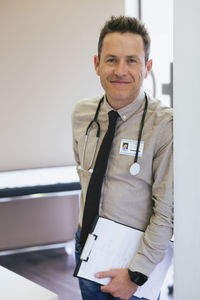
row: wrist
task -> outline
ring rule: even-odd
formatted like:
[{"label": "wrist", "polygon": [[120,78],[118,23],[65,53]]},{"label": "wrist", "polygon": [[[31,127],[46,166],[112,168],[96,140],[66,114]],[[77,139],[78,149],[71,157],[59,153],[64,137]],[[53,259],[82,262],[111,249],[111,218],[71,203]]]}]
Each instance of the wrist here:
[{"label": "wrist", "polygon": [[149,278],[145,275],[139,272],[132,271],[129,269],[128,268],[128,273],[131,281],[138,285],[138,286],[142,286],[147,280]]}]

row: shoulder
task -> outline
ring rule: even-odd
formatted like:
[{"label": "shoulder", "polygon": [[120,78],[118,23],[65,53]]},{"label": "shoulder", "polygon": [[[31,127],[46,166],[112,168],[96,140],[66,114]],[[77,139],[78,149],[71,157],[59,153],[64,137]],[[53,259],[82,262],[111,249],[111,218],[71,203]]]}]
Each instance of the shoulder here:
[{"label": "shoulder", "polygon": [[171,147],[171,146],[173,142],[173,110],[172,108],[165,105],[160,101],[156,99],[149,97],[148,100],[149,100],[148,113],[147,123],[149,124],[148,128],[151,128],[152,134],[154,136],[155,146],[155,156],[162,152],[167,147]]},{"label": "shoulder", "polygon": [[97,108],[98,103],[102,96],[99,96],[94,98],[88,99],[84,99],[78,102],[74,107],[74,108],[72,112],[72,119],[78,119],[87,118],[87,116],[93,116]]},{"label": "shoulder", "polygon": [[149,105],[148,109],[149,117],[154,126],[163,127],[167,126],[167,127],[172,129],[173,123],[173,109],[163,104],[161,101],[154,98],[148,97],[149,101]]},{"label": "shoulder", "polygon": [[157,153],[161,149],[167,145],[171,144],[173,140],[173,110],[172,108],[165,105],[160,101],[156,99],[149,97],[148,98],[148,103],[149,103],[147,116],[146,121],[148,130],[150,127],[151,129],[152,135],[154,136],[155,144],[155,153]]}]

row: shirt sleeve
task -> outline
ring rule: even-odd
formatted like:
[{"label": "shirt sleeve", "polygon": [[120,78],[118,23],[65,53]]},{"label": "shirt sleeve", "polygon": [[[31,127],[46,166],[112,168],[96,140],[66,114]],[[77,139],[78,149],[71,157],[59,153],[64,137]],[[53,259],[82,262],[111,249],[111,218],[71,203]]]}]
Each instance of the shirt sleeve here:
[{"label": "shirt sleeve", "polygon": [[76,128],[78,125],[76,123],[76,115],[75,117],[76,113],[74,108],[74,111],[72,113],[72,132],[73,144],[73,148],[74,156],[77,168],[77,171],[79,175],[79,179],[80,177],[78,166],[81,164],[79,163],[81,163],[78,150],[78,140],[77,142],[75,131],[76,133]]},{"label": "shirt sleeve", "polygon": [[138,251],[134,257],[129,267],[133,271],[137,271],[149,276],[157,264],[163,259],[169,242],[173,233],[173,154],[172,156],[173,148],[173,135],[172,120],[163,123],[156,145],[156,151],[154,156],[152,168],[153,176],[152,192],[153,210],[149,224],[146,229]]}]

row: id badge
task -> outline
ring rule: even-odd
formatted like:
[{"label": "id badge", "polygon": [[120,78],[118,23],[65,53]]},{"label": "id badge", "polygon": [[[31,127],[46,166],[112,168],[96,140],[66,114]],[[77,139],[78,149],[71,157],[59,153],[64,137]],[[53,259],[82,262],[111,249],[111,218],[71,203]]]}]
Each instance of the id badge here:
[{"label": "id badge", "polygon": [[[120,145],[120,154],[124,155],[135,156],[136,154],[137,145],[138,141],[136,140],[122,139]],[[144,145],[144,141],[140,141],[139,151],[138,153],[138,157],[142,157]]]}]

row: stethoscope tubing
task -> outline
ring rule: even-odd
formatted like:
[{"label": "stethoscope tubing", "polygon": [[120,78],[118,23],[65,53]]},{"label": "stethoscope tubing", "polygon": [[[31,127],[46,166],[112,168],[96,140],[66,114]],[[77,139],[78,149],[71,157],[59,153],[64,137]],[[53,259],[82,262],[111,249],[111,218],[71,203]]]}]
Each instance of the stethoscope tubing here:
[{"label": "stethoscope tubing", "polygon": [[[85,171],[92,173],[93,171],[91,168],[94,160],[100,135],[101,128],[99,123],[98,121],[98,117],[102,102],[103,102],[104,98],[104,95],[100,100],[97,107],[94,118],[93,119],[89,124],[86,130],[85,136],[85,140],[84,144],[83,153],[81,161],[81,165],[78,168]],[[92,157],[90,161],[89,167],[86,171],[86,169],[84,169],[84,162],[86,149],[88,141],[89,132],[93,124],[96,124],[97,128],[96,139],[96,141],[93,153],[92,152]],[[135,157],[134,162],[132,166],[135,164],[136,166],[138,159],[139,151],[142,135],[144,126],[146,114],[148,109],[148,100],[146,92],[145,94],[145,105],[141,121],[140,126],[138,137],[138,138]],[[132,174],[132,173],[130,174],[135,175],[137,174]]]},{"label": "stethoscope tubing", "polygon": [[[85,140],[84,144],[83,153],[81,161],[81,165],[78,168],[82,170],[87,171],[91,173],[94,171],[91,169],[94,159],[97,148],[98,143],[100,135],[101,128],[99,123],[98,120],[98,116],[100,109],[102,103],[104,99],[104,97],[102,97],[99,102],[96,110],[95,115],[93,119],[89,124],[86,130],[85,136]],[[90,130],[93,124],[96,124],[97,128],[96,139],[95,145],[90,162],[88,169],[84,169],[84,161],[87,144]]]},{"label": "stethoscope tubing", "polygon": [[137,144],[136,153],[134,161],[135,164],[138,160],[138,157],[139,151],[142,135],[143,130],[144,126],[145,119],[148,107],[148,101],[146,93],[145,94],[145,105],[141,121],[140,125],[140,129],[139,131]]}]

